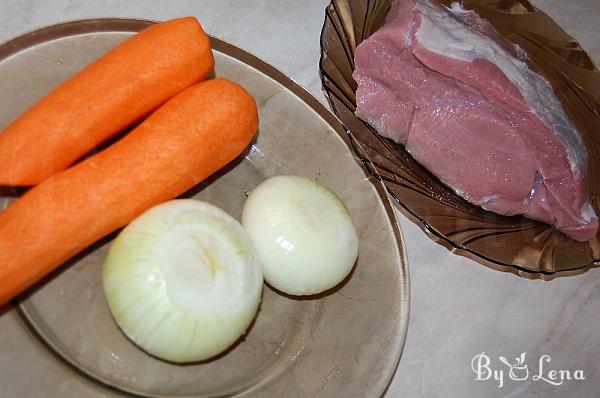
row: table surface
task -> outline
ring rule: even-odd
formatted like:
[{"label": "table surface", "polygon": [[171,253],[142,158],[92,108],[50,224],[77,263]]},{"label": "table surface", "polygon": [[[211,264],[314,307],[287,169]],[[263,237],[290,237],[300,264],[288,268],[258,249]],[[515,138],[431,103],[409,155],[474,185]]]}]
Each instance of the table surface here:
[{"label": "table surface", "polygon": [[[395,375],[385,397],[517,397],[594,397],[600,390],[600,316],[600,270],[592,270],[582,275],[545,282],[528,280],[489,269],[471,260],[452,254],[432,241],[412,222],[398,214],[407,248],[411,278],[411,308],[409,329],[404,351]],[[206,31],[254,54],[278,68],[325,103],[318,72],[319,38],[327,0],[232,1],[178,0],[99,0],[95,1],[45,0],[1,0],[0,5],[0,42],[40,27],[69,20],[98,17],[129,17],[161,20],[192,14],[202,22]],[[51,356],[43,361],[45,347],[33,340],[22,339],[15,343],[13,335],[26,332],[12,309],[0,314],[0,346],[2,369],[0,373],[0,397],[71,396],[74,391],[88,390],[91,397],[111,395],[90,389],[90,382],[73,376],[73,371]],[[600,0],[534,0],[534,4],[549,14],[580,42],[598,65],[600,60],[597,20],[600,15]],[[489,369],[503,371],[503,386],[496,380],[477,380],[472,368],[473,357],[482,353],[490,357]],[[504,356],[512,363],[523,352],[531,375],[524,381],[511,380],[507,367],[497,357]],[[550,369],[570,371],[572,380],[564,380],[560,386],[532,377],[540,372],[540,357],[548,355],[552,362],[542,362],[543,374],[548,381]],[[585,380],[573,380],[574,370],[581,370]],[[29,366],[35,360],[39,366]]]}]

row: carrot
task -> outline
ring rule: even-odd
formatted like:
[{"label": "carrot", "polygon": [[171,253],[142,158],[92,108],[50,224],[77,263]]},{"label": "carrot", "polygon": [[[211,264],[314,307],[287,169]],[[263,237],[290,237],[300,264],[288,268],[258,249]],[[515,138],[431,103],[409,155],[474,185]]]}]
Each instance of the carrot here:
[{"label": "carrot", "polygon": [[64,171],[55,174],[31,189],[0,214],[0,305],[4,304],[87,246],[130,222],[148,208],[180,195],[225,165],[241,153],[250,143],[257,130],[258,119],[255,101],[240,85],[223,79],[213,79],[190,87],[171,99],[127,135],[106,149]]},{"label": "carrot", "polygon": [[37,184],[54,173],[65,169],[88,151],[153,110],[169,98],[193,84],[207,77],[214,67],[214,60],[208,38],[195,18],[186,17],[151,26],[123,42],[55,89],[10,124],[0,135],[0,185],[24,186]]}]

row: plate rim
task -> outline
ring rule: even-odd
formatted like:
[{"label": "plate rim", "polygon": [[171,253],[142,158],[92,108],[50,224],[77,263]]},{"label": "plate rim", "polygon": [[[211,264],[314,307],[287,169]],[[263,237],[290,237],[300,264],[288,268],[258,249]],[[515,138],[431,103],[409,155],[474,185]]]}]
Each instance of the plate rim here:
[{"label": "plate rim", "polygon": [[[392,231],[399,259],[398,270],[400,282],[398,289],[398,317],[395,322],[396,330],[392,352],[393,356],[379,376],[373,392],[374,396],[381,397],[388,388],[394,376],[405,345],[410,316],[410,278],[405,243],[400,226],[394,212],[394,207],[385,187],[368,158],[355,156],[355,160],[365,173],[376,178],[369,180],[375,189],[382,203]],[[137,18],[103,17],[99,18],[79,19],[53,24],[29,31],[0,43],[0,62],[24,50],[49,41],[90,33],[111,32],[133,33],[161,21]],[[241,62],[264,74],[283,86],[305,103],[337,133],[352,154],[357,155],[352,146],[357,143],[353,139],[351,131],[344,126],[336,115],[293,79],[262,59],[228,42],[207,33],[211,41],[213,51],[220,52]],[[62,363],[75,370],[77,375],[101,387],[126,396],[141,396],[154,397],[150,394],[140,395],[136,392],[120,387],[84,368],[79,366],[47,337],[44,332],[37,327],[32,315],[24,308],[25,294],[13,300],[14,308],[26,327],[47,350]],[[254,386],[247,390],[239,392],[240,395],[253,390]]]}]

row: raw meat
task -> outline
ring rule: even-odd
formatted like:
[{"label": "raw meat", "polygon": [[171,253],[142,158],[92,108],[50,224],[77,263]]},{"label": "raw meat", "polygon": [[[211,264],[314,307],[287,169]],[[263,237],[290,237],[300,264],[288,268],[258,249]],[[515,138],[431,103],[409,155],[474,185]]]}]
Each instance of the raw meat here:
[{"label": "raw meat", "polygon": [[507,215],[521,214],[555,226],[559,230],[580,241],[589,240],[597,234],[598,218],[589,202],[586,178],[587,152],[580,135],[570,121],[548,82],[530,68],[524,51],[502,39],[489,22],[455,4],[449,9],[428,0],[397,0],[393,4],[385,25],[357,47],[353,78],[358,82],[356,115],[370,124],[382,135],[404,145],[410,154],[459,195],[484,209]]}]

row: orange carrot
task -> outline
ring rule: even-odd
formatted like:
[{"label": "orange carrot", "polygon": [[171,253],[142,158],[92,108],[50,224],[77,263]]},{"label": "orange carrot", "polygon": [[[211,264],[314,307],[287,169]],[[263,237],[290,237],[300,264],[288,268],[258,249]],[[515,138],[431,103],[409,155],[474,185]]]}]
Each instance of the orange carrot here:
[{"label": "orange carrot", "polygon": [[106,149],[64,171],[55,174],[31,189],[0,214],[0,305],[5,303],[87,246],[128,223],[148,208],[180,195],[231,161],[248,146],[257,130],[258,119],[255,101],[240,85],[223,79],[214,79],[192,86],[171,99],[126,136]]},{"label": "orange carrot", "polygon": [[63,170],[96,146],[142,117],[185,88],[207,77],[214,67],[214,60],[208,38],[195,18],[186,17],[151,26],[123,42],[51,92],[10,124],[0,135],[0,185],[20,186],[37,184],[54,173]]}]

